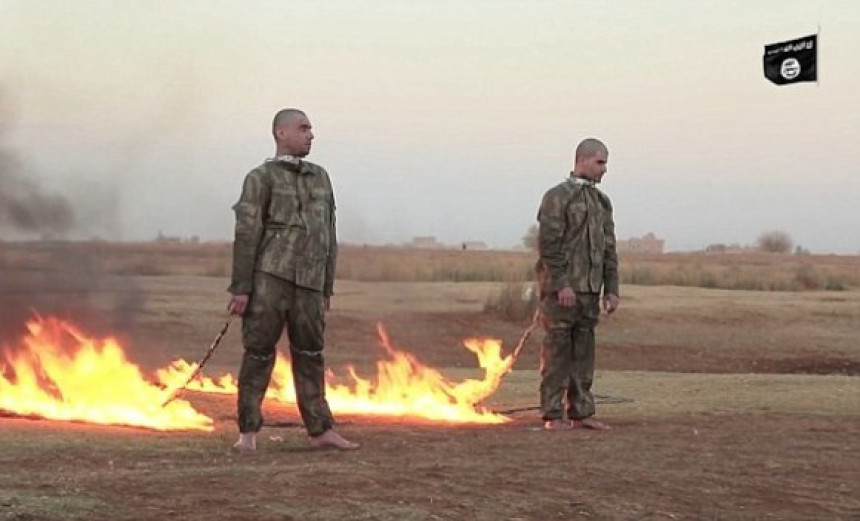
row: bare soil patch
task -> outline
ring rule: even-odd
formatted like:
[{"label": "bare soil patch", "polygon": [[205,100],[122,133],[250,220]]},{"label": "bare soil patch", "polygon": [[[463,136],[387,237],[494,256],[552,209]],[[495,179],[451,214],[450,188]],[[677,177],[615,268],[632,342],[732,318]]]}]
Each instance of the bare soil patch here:
[{"label": "bare soil patch", "polygon": [[[628,287],[621,312],[600,325],[596,393],[627,400],[599,405],[599,417],[614,426],[611,432],[542,432],[536,411],[539,333],[530,343],[515,370],[486,405],[496,409],[526,408],[501,427],[448,426],[388,418],[340,417],[342,432],[364,444],[358,452],[309,451],[293,409],[269,402],[258,455],[240,458],[227,450],[235,438],[234,397],[185,393],[184,397],[217,420],[215,433],[158,433],[145,430],[0,417],[0,520],[61,520],[238,519],[271,520],[353,519],[396,520],[523,519],[653,520],[860,519],[860,394],[856,376],[860,359],[857,291],[829,295]],[[468,336],[497,336],[511,349],[526,325],[509,323],[480,311],[493,283],[341,283],[328,324],[327,359],[335,370],[350,362],[369,375],[383,351],[377,347],[376,322],[383,322],[397,344],[454,379],[475,375],[475,359],[460,344]],[[145,370],[161,366],[174,358],[198,359],[221,325],[226,298],[224,278],[174,277],[117,278],[80,298],[95,317],[110,311],[118,287],[135,294],[135,312],[114,331]],[[206,372],[236,371],[241,353],[238,327],[233,326]]]}]

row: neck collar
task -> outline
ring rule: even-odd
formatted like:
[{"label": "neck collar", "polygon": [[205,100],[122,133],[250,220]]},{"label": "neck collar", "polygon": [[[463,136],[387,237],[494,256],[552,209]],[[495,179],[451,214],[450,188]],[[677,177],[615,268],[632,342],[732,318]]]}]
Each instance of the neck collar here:
[{"label": "neck collar", "polygon": [[572,172],[568,180],[568,181],[576,185],[591,187],[593,188],[596,187],[596,182],[592,180],[580,177],[574,176]]},{"label": "neck collar", "polygon": [[297,171],[301,170],[302,162],[300,158],[290,155],[281,155],[266,159],[267,162],[275,162],[280,163],[289,169],[293,171]]}]

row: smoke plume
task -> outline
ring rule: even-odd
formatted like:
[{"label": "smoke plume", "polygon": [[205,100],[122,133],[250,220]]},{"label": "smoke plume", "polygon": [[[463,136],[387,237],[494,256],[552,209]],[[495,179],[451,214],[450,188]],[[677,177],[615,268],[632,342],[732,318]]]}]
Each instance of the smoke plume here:
[{"label": "smoke plume", "polygon": [[98,330],[125,330],[145,304],[145,297],[134,281],[106,274],[98,242],[71,242],[66,240],[78,225],[75,205],[66,197],[43,190],[36,176],[25,167],[8,145],[6,140],[10,109],[0,90],[0,347],[14,343],[23,332],[26,321],[35,314],[59,316]]},{"label": "smoke plume", "polygon": [[73,206],[62,196],[45,192],[36,178],[28,175],[6,146],[4,122],[8,122],[10,112],[0,92],[0,232],[12,232],[16,235],[59,238],[63,236],[75,226]]}]

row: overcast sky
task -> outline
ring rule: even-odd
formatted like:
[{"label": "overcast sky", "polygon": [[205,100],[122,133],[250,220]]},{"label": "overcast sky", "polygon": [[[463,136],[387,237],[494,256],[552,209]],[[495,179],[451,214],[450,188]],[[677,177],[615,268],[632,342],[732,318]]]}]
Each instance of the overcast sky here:
[{"label": "overcast sky", "polygon": [[[448,243],[480,239],[496,247],[515,246],[534,219],[542,193],[568,175],[573,147],[582,137],[600,137],[610,146],[610,164],[602,188],[613,198],[619,239],[653,232],[667,240],[668,250],[699,249],[711,243],[752,243],[763,230],[784,230],[799,244],[815,252],[860,253],[860,2],[852,0],[692,2],[688,0],[542,1],[493,0],[181,1],[96,1],[0,0],[0,145],[45,192],[65,195],[78,213],[78,235],[130,240],[151,239],[158,233],[223,241],[232,238],[232,211],[244,174],[274,152],[269,129],[273,113],[285,106],[304,108],[317,133],[310,159],[328,168],[335,185],[340,235],[345,242],[390,243],[431,234]],[[763,45],[819,31],[819,83],[774,86],[762,74]]]}]

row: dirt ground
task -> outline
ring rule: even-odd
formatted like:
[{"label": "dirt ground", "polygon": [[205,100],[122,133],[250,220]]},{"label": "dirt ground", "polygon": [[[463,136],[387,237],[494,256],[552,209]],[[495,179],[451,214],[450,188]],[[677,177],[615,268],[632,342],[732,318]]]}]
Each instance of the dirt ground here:
[{"label": "dirt ground", "polygon": [[[234,397],[186,393],[185,398],[217,420],[214,433],[160,433],[137,429],[0,417],[0,520],[252,519],[257,520],[360,519],[395,520],[538,520],[549,519],[648,520],[781,520],[860,519],[860,291],[775,293],[627,286],[620,314],[603,320],[598,330],[598,415],[614,427],[611,432],[542,432],[536,410],[539,333],[531,340],[517,366],[485,405],[510,412],[511,422],[500,426],[445,426],[416,421],[340,416],[340,431],[363,444],[358,452],[309,451],[294,410],[269,402],[258,454],[239,458],[227,450],[235,437]],[[481,312],[494,283],[364,283],[339,281],[327,332],[327,361],[334,370],[353,363],[361,374],[372,375],[374,361],[382,357],[374,327],[382,321],[397,345],[456,379],[475,375],[475,357],[461,347],[465,337],[497,336],[511,349],[526,325],[508,323]],[[199,359],[222,323],[226,282],[220,278],[174,277],[125,277],[101,281],[100,290],[84,295],[93,329],[114,331],[144,370],[162,366],[174,358]],[[207,368],[207,374],[236,371],[241,351],[237,326],[233,327]]]}]

